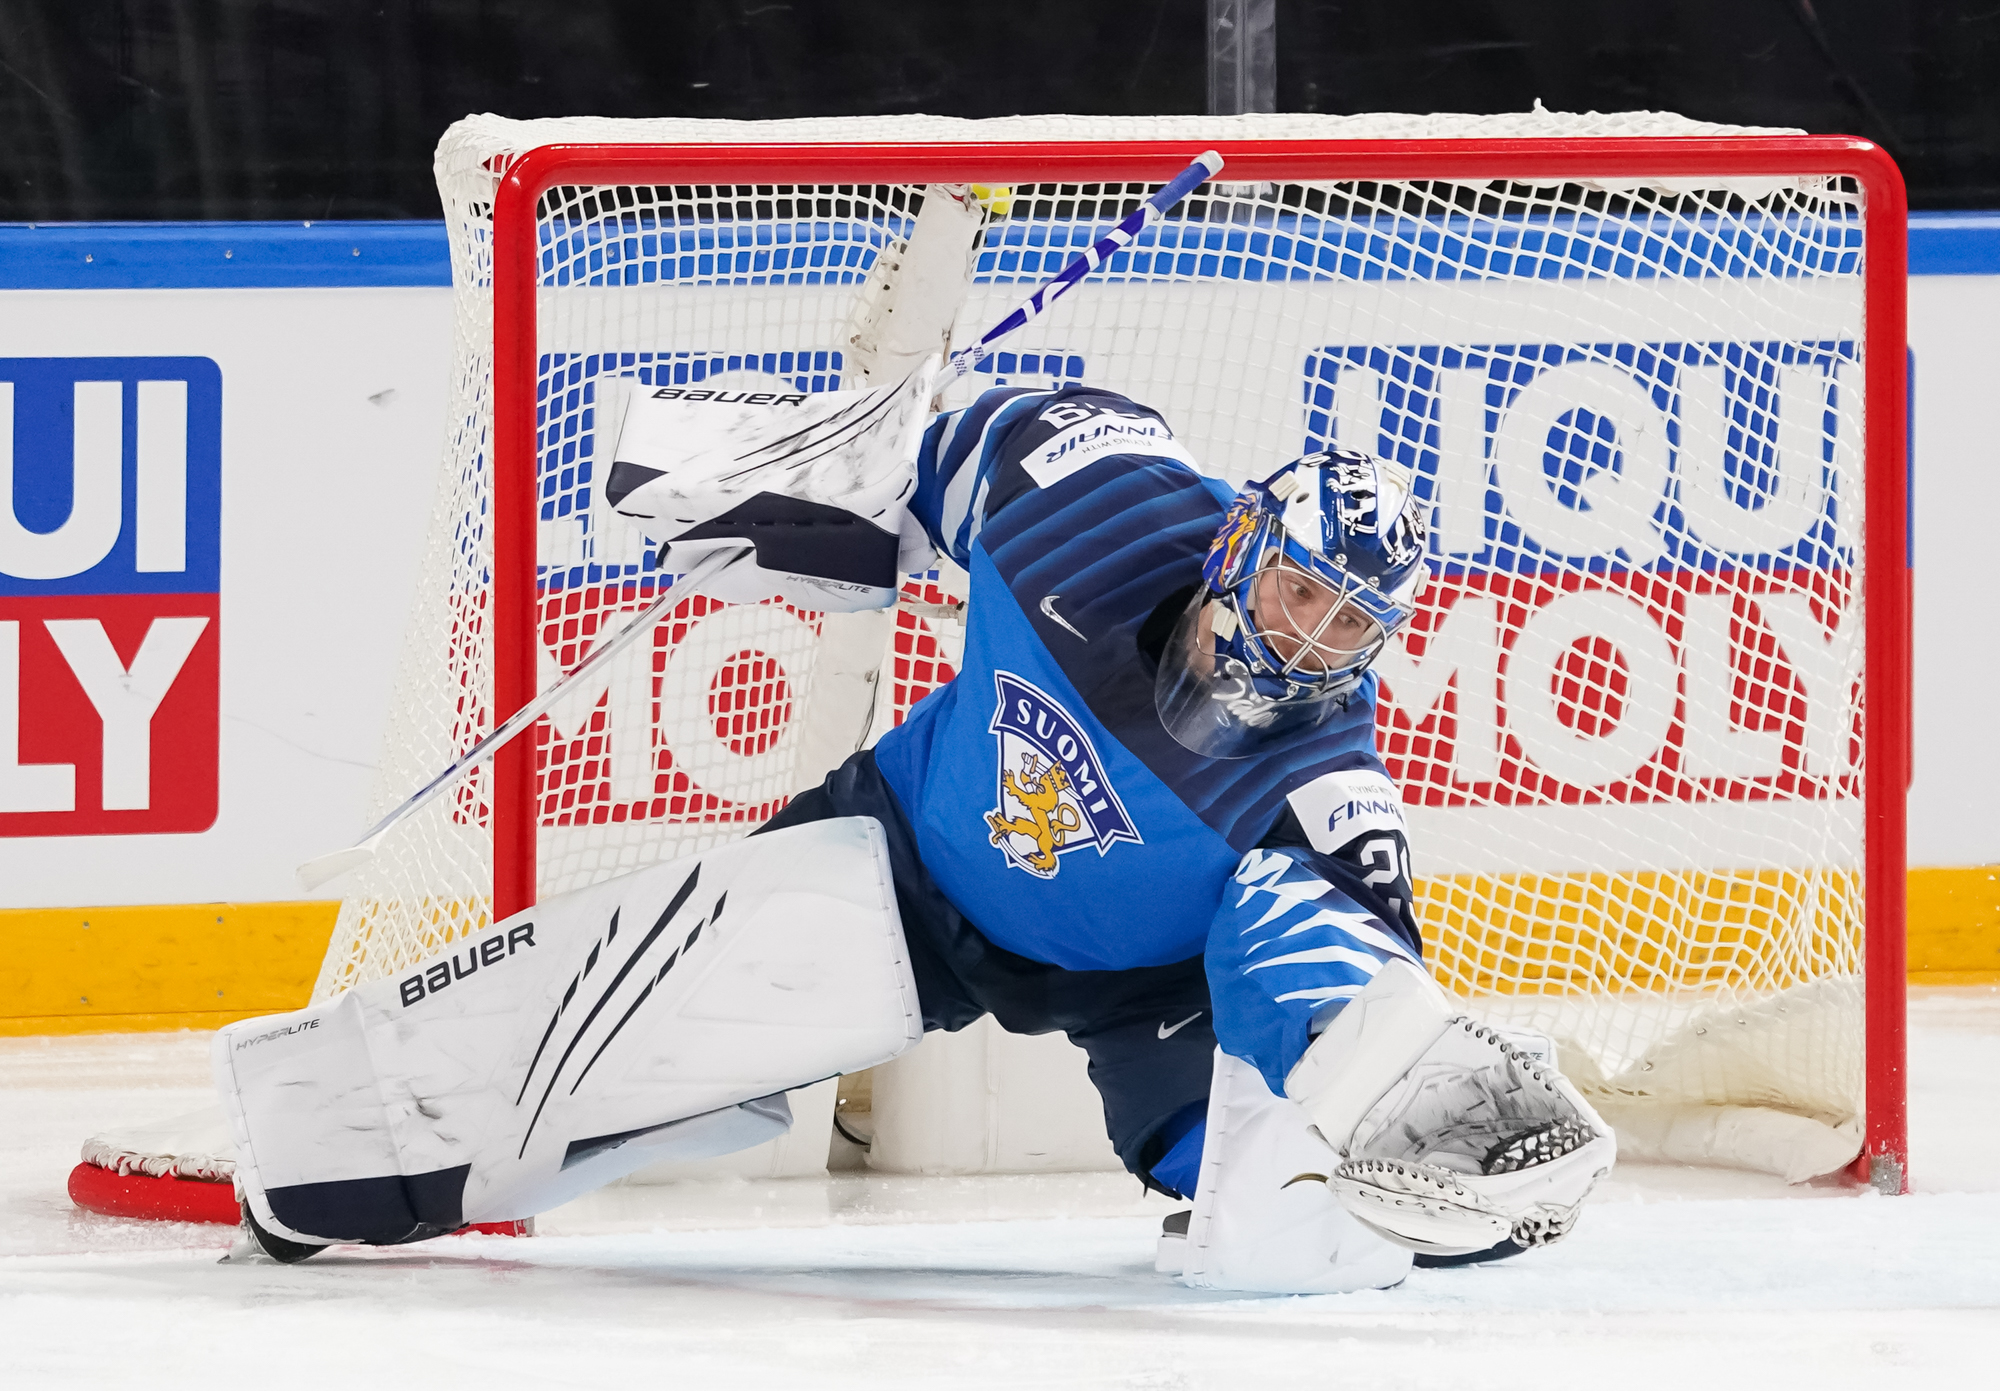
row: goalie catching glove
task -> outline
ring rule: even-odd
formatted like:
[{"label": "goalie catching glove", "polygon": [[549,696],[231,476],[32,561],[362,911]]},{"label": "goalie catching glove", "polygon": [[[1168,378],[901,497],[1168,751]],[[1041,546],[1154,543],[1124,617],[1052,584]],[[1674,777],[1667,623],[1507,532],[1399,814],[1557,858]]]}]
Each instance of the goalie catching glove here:
[{"label": "goalie catching glove", "polygon": [[630,382],[623,407],[607,401],[607,415],[620,422],[604,496],[616,513],[640,522],[660,548],[657,568],[682,574],[709,551],[749,544],[755,549],[703,587],[712,598],[751,604],[776,597],[804,608],[837,613],[893,606],[904,574],[928,569],[934,550],[907,508],[916,487],[916,460],[940,362],[932,356],[901,384],[864,391],[804,392],[693,384],[650,388]]},{"label": "goalie catching glove", "polygon": [[1450,998],[1420,969],[1392,960],[1340,1012],[1290,1073],[1286,1087],[1339,1158],[1330,1174],[1316,1174],[1356,1216],[1387,1238],[1420,1253],[1451,1255],[1487,1250],[1506,1239],[1525,1247],[1558,1241],[1575,1225],[1583,1201],[1615,1161],[1613,1133],[1565,1077],[1508,1033],[1454,1011]]}]

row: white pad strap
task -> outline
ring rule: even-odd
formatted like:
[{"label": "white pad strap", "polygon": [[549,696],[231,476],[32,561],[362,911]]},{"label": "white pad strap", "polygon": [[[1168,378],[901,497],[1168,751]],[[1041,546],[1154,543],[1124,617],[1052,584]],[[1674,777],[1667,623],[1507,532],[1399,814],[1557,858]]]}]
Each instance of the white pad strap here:
[{"label": "white pad strap", "polygon": [[1411,1253],[1375,1234],[1344,1209],[1322,1182],[1291,1182],[1301,1172],[1325,1172],[1332,1158],[1296,1103],[1274,1096],[1255,1067],[1218,1049],[1210,1095],[1202,1162],[1188,1234],[1182,1280],[1193,1287],[1271,1293],[1330,1293],[1391,1286],[1404,1279],[1411,1267]]},{"label": "white pad strap", "polygon": [[782,1091],[886,1061],[917,1041],[922,1028],[879,824],[869,817],[803,824],[561,896],[464,940],[393,980],[374,982],[307,1010],[230,1025],[215,1040],[215,1074],[237,1143],[238,1177],[257,1220],[275,1234],[304,1242],[411,1240],[465,1224],[528,1217],[660,1158],[700,1158],[772,1139],[790,1125]]}]

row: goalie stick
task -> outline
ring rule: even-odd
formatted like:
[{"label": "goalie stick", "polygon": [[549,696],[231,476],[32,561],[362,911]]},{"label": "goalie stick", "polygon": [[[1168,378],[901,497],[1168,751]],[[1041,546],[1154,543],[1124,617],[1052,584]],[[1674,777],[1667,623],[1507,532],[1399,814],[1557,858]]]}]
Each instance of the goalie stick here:
[{"label": "goalie stick", "polygon": [[454,762],[376,824],[353,846],[306,862],[297,869],[298,879],[310,891],[370,859],[388,832],[431,803],[462,776],[486,760],[559,701],[571,686],[600,668],[644,633],[651,634],[665,609],[696,595],[711,578],[748,551],[749,547],[714,551],[704,556],[676,581],[668,584],[647,607],[610,638],[596,644],[588,657],[513,713]]},{"label": "goalie stick", "polygon": [[1147,226],[1161,218],[1197,187],[1220,171],[1224,162],[1217,151],[1207,151],[1112,228],[970,347],[952,353],[944,368],[944,377],[955,380],[968,374],[992,352],[995,342],[1034,320],[1113,254],[1128,247]]},{"label": "goalie stick", "polygon": [[[462,776],[491,757],[559,701],[573,685],[608,662],[644,633],[651,633],[665,608],[702,593],[703,587],[749,551],[747,547],[708,552],[612,638],[599,643],[582,663],[557,679],[369,829],[355,845],[306,862],[295,871],[302,886],[310,892],[371,859],[388,833],[449,790]],[[1208,150],[1124,218],[969,347],[950,354],[942,374],[955,380],[968,374],[993,351],[993,344],[1038,318],[1110,256],[1132,244],[1144,228],[1159,219],[1224,166],[1220,154]]]}]

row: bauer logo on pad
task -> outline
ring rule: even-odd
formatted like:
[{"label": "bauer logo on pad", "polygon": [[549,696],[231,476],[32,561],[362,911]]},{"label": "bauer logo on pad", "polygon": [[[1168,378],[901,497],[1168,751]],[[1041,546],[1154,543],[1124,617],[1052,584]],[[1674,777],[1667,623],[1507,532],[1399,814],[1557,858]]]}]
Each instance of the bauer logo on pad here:
[{"label": "bauer logo on pad", "polygon": [[205,830],[216,817],[218,754],[221,379],[210,358],[0,358],[0,601],[0,836],[185,833]]},{"label": "bauer logo on pad", "polygon": [[1046,692],[1010,672],[995,673],[998,703],[990,728],[998,737],[998,807],[985,815],[990,842],[1003,850],[1009,863],[1041,878],[1053,878],[1060,870],[1060,854],[1089,845],[1103,855],[1119,842],[1143,843],[1106,775],[1091,741],[1067,711]]}]

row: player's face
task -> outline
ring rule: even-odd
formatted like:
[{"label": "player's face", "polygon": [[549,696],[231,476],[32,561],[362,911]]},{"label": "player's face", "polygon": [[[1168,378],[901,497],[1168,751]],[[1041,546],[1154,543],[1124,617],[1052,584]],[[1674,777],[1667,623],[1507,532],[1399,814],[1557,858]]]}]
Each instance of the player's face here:
[{"label": "player's face", "polygon": [[1315,675],[1345,667],[1355,654],[1371,649],[1382,638],[1379,625],[1337,592],[1314,577],[1281,562],[1268,566],[1259,576],[1252,597],[1259,634],[1290,670]]}]

